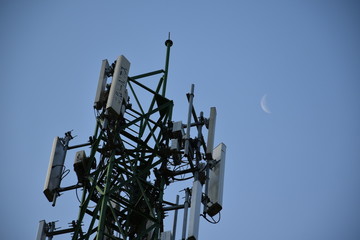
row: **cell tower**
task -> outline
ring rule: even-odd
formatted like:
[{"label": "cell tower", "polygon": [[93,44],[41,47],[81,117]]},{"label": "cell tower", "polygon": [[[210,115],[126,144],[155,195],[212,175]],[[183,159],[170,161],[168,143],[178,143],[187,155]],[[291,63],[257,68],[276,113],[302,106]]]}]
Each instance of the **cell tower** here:
[{"label": "cell tower", "polygon": [[[64,234],[70,235],[73,240],[86,239],[108,240],[112,239],[131,240],[175,240],[178,211],[183,210],[183,224],[181,239],[198,239],[200,215],[208,220],[221,212],[222,206],[226,146],[222,143],[214,148],[214,143],[216,116],[216,108],[212,106],[208,119],[201,111],[198,117],[193,104],[194,98],[194,84],[187,96],[189,106],[186,124],[179,121],[172,121],[173,101],[166,97],[166,88],[168,76],[170,49],[174,43],[169,38],[165,43],[167,49],[164,69],[129,77],[130,63],[125,56],[121,56],[111,65],[106,59],[102,62],[94,106],[96,113],[96,125],[94,133],[87,143],[72,146],[68,144],[73,138],[70,131],[63,137],[56,137],[53,144],[44,189],[45,196],[54,207],[57,199],[62,192],[81,189],[82,193],[77,219],[70,220],[70,228],[60,230],[55,227],[55,222],[40,221],[36,240],[52,239]],[[192,181],[192,187],[178,190],[184,190],[184,202],[180,204],[178,194],[175,203],[164,200],[164,193],[166,186],[184,180]],[[61,181],[64,177],[66,152],[78,148],[73,165],[78,181],[71,186],[61,187]],[[164,219],[169,211],[174,211],[174,222],[172,231],[164,231]],[[160,76],[159,81],[148,85],[142,79],[155,77]],[[195,137],[191,137],[191,129],[196,129]],[[203,134],[204,126],[207,131],[206,138]],[[155,86],[153,90],[149,85]]]}]

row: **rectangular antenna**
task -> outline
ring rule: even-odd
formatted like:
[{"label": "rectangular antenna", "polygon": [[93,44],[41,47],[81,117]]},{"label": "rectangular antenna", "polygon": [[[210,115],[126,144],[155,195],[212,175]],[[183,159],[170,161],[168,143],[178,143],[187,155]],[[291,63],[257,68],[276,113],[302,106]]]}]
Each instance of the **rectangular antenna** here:
[{"label": "rectangular antenna", "polygon": [[212,159],[212,154],[214,146],[215,129],[216,121],[216,115],[217,115],[215,106],[210,108],[210,113],[208,127],[208,132],[206,157],[208,159]]},{"label": "rectangular antenna", "polygon": [[126,93],[126,88],[128,79],[128,75],[130,67],[130,62],[122,55],[120,56],[119,56],[116,62],[113,76],[108,99],[106,106],[106,109],[110,111],[108,112],[114,113],[117,115],[121,115],[122,106]]},{"label": "rectangular antenna", "polygon": [[123,97],[123,101],[124,101],[122,105],[121,106],[121,112],[120,112],[123,117],[124,114],[126,109],[126,105],[128,100],[128,91],[125,87],[125,89]]},{"label": "rectangular antenna", "polygon": [[208,204],[207,212],[211,217],[215,215],[221,211],[222,207],[223,191],[224,182],[225,164],[226,150],[226,146],[223,142],[214,149],[213,154],[213,159],[217,161],[216,165],[210,170],[209,177],[209,183],[208,196],[210,200]]},{"label": "rectangular antenna", "polygon": [[102,107],[103,103],[105,100],[105,89],[107,80],[107,76],[106,71],[109,67],[109,64],[107,60],[105,59],[106,60],[102,60],[102,64],[101,68],[100,73],[97,90],[94,103],[94,108],[98,110],[100,110]]},{"label": "rectangular antenna", "polygon": [[39,223],[37,235],[36,240],[45,240],[46,238],[46,231],[47,225],[45,221],[46,220],[42,220],[40,221],[39,222]]},{"label": "rectangular antenna", "polygon": [[193,187],[191,193],[191,204],[189,222],[189,231],[187,240],[197,240],[198,238],[199,227],[200,213],[201,202],[202,192],[202,186],[200,182],[201,181],[196,180],[195,182],[194,180]]},{"label": "rectangular antenna", "polygon": [[56,191],[60,186],[61,178],[63,171],[64,164],[67,148],[64,146],[59,137],[55,137],[52,148],[46,179],[43,191],[49,202],[52,202],[54,199],[54,195],[57,194]]}]

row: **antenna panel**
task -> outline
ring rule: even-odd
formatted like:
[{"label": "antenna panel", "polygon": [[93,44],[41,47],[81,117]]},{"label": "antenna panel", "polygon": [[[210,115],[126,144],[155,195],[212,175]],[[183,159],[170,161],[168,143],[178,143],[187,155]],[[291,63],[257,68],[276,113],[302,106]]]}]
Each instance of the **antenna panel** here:
[{"label": "antenna panel", "polygon": [[100,73],[97,90],[94,103],[94,108],[98,110],[100,110],[101,109],[103,104],[102,104],[105,100],[105,89],[107,80],[107,76],[106,71],[109,67],[109,64],[107,60],[105,59],[106,60],[102,60],[102,64],[101,68]]},{"label": "antenna panel", "polygon": [[40,223],[39,224],[36,240],[45,240],[46,238],[46,231],[47,225],[45,221],[46,220],[42,220],[38,222]]},{"label": "antenna panel", "polygon": [[220,212],[222,208],[223,191],[224,181],[225,166],[226,146],[223,142],[214,149],[213,154],[213,159],[217,161],[216,165],[210,170],[209,177],[209,183],[208,196],[210,200],[208,206],[207,213],[211,216],[213,216]]},{"label": "antenna panel", "polygon": [[[122,106],[126,93],[126,88],[128,79],[128,75],[130,67],[130,62],[122,55],[117,58],[113,76],[106,108],[109,112],[114,113],[119,116],[121,114]],[[125,103],[123,104],[126,104],[126,100],[125,98]]]},{"label": "antenna panel", "polygon": [[121,106],[121,115],[123,116],[125,112],[127,103],[129,98],[128,95],[128,91],[129,90],[125,89],[123,100],[124,101],[122,105]]},{"label": "antenna panel", "polygon": [[214,144],[215,131],[216,119],[216,109],[215,107],[211,107],[210,110],[210,115],[209,119],[208,132],[206,157],[208,159],[212,159]]},{"label": "antenna panel", "polygon": [[66,154],[66,149],[62,143],[59,137],[55,137],[52,148],[46,179],[43,192],[49,201],[50,202],[52,202],[54,198],[55,190],[59,188],[60,187],[61,177],[63,170],[64,163]]},{"label": "antenna panel", "polygon": [[201,181],[196,180],[193,184],[191,199],[191,204],[189,222],[189,227],[188,240],[197,240],[198,238],[199,227],[200,213],[201,202],[202,192],[202,186],[200,182]]}]

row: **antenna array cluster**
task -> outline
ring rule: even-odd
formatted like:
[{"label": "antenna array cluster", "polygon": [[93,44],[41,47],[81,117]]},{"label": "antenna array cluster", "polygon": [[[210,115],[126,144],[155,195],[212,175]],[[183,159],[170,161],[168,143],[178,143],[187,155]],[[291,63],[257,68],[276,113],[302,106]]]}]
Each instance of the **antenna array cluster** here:
[{"label": "antenna array cluster", "polygon": [[[55,235],[71,234],[72,239],[93,239],[102,240],[117,239],[130,240],[135,239],[174,240],[176,236],[177,215],[179,210],[183,210],[183,226],[181,239],[198,239],[200,215],[207,219],[219,214],[222,208],[226,146],[222,143],[214,148],[216,116],[216,107],[211,107],[209,117],[205,118],[202,111],[198,116],[193,104],[194,100],[194,84],[187,96],[189,107],[186,122],[172,120],[173,102],[165,96],[168,72],[170,49],[173,43],[169,38],[165,43],[167,49],[165,69],[129,77],[130,63],[123,55],[110,65],[107,59],[102,62],[94,106],[96,113],[96,125],[94,133],[85,144],[69,146],[72,137],[70,131],[62,138],[56,137],[53,144],[44,190],[45,197],[55,206],[57,198],[65,191],[81,189],[82,195],[77,218],[71,222],[69,228],[60,230],[55,227],[55,222],[40,221],[37,240],[52,239]],[[179,204],[179,194],[175,203],[164,200],[165,187],[173,183],[192,179],[192,187],[183,189],[185,194],[184,202]],[[70,186],[62,187],[61,182],[65,174],[64,166],[67,151],[77,149],[73,165],[78,181]],[[164,231],[164,219],[169,211],[174,211],[174,222],[172,231]],[[154,90],[145,84],[144,78],[151,78],[161,75]],[[206,138],[202,133],[207,130]],[[195,129],[196,135],[190,132]]]}]

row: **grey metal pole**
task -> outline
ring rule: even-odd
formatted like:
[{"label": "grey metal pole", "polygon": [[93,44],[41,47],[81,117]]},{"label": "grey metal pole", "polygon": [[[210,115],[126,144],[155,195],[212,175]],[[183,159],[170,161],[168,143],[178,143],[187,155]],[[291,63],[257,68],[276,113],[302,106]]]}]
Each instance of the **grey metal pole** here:
[{"label": "grey metal pole", "polygon": [[189,107],[188,112],[187,127],[186,131],[185,146],[185,156],[188,156],[189,152],[189,143],[190,135],[191,121],[191,117],[193,105],[194,91],[194,84],[191,85],[191,90],[189,98]]},{"label": "grey metal pole", "polygon": [[[175,240],[176,236],[177,221],[178,213],[178,209],[176,209],[174,215],[173,229],[173,233],[172,240]],[[179,195],[177,195],[176,198],[176,205],[180,204],[179,203]]]},{"label": "grey metal pole", "polygon": [[189,204],[189,189],[187,189],[185,190],[185,194],[184,211],[183,225],[182,236],[182,240],[185,240],[186,238],[187,219]]},{"label": "grey metal pole", "polygon": [[168,40],[165,41],[165,44],[167,48],[166,57],[165,69],[164,78],[163,87],[162,96],[165,97],[167,81],[169,65],[170,49],[173,44],[172,40],[170,38],[170,34],[169,32]]}]

